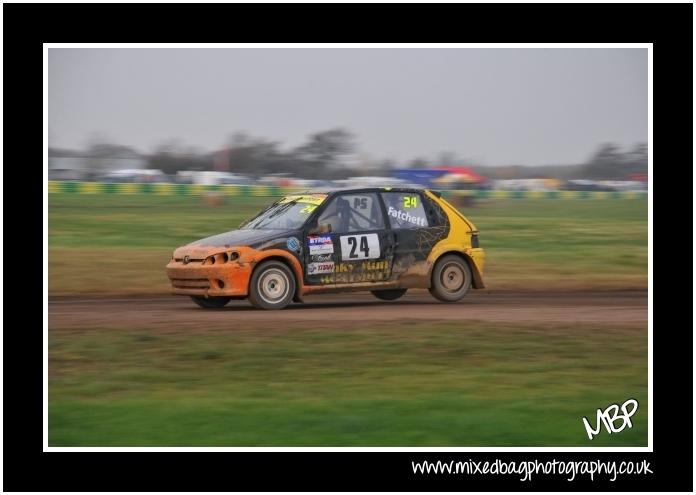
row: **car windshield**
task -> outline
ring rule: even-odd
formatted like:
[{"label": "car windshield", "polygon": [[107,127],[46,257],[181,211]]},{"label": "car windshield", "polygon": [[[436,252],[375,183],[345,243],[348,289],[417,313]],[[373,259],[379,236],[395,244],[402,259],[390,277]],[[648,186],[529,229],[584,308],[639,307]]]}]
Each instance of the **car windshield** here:
[{"label": "car windshield", "polygon": [[309,195],[287,196],[274,203],[251,220],[244,224],[241,228],[246,229],[260,230],[283,229],[297,229],[303,226],[309,216],[326,198],[326,194]]}]

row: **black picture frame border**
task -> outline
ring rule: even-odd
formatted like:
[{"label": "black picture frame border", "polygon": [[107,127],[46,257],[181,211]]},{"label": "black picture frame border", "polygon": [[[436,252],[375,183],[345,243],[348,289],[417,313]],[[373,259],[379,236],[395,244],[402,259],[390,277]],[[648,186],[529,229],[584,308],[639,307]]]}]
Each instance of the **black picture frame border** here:
[{"label": "black picture frame border", "polygon": [[[693,171],[693,34],[692,4],[137,4],[4,4],[4,215],[6,238],[4,320],[4,490],[15,491],[482,491],[546,490],[692,491],[692,451],[693,334],[686,314],[692,307],[689,254],[692,236],[672,229],[655,229],[654,247],[660,254],[670,248],[677,258],[670,269],[659,255],[654,274],[654,343],[654,453],[504,453],[313,452],[195,453],[42,453],[42,314],[36,309],[42,298],[40,263],[23,263],[24,259],[42,260],[42,232],[37,223],[43,215],[42,171],[36,162],[43,163],[39,112],[42,105],[42,42],[347,42],[654,43],[654,123],[653,154],[660,181],[653,185],[654,219],[664,218],[670,205],[672,218],[692,220],[689,189]],[[589,481],[582,477],[571,483],[560,477],[535,476],[530,482],[521,482],[514,476],[413,475],[411,461],[485,460],[497,457],[506,460],[649,460],[654,475]],[[17,238],[22,251],[15,250]]]}]

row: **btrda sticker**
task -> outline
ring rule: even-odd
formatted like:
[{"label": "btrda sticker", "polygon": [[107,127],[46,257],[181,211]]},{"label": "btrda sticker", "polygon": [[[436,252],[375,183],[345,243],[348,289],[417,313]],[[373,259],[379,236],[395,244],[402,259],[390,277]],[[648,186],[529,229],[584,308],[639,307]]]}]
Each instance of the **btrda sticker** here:
[{"label": "btrda sticker", "polygon": [[309,251],[310,255],[330,254],[334,252],[332,240],[330,236],[309,236],[308,239]]}]

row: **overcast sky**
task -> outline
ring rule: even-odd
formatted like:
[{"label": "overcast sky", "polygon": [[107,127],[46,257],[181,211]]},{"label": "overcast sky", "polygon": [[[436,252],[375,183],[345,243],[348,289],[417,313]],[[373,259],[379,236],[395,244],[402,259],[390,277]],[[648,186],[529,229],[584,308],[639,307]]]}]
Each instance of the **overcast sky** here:
[{"label": "overcast sky", "polygon": [[443,151],[487,165],[580,163],[586,160],[600,143],[612,141],[624,146],[647,141],[648,126],[647,103],[647,49],[225,49],[50,49],[48,69],[49,146],[83,149],[95,131],[113,142],[149,152],[162,142],[176,138],[188,145],[209,149],[220,148],[231,134],[240,131],[280,142],[284,149],[300,144],[310,133],[341,126],[355,133],[360,152],[374,159],[436,158]]}]

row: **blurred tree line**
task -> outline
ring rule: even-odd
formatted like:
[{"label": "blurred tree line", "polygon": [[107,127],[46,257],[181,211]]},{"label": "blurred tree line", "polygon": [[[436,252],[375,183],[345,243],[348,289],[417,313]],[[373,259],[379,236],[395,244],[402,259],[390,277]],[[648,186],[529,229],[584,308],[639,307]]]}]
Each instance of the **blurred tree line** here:
[{"label": "blurred tree line", "polygon": [[130,147],[108,143],[104,137],[91,141],[84,152],[49,148],[49,157],[81,157],[91,172],[96,173],[107,163],[113,164],[119,159],[136,159],[143,168],[158,169],[170,176],[185,170],[215,170],[255,176],[283,173],[302,178],[321,179],[336,179],[356,175],[388,175],[391,168],[426,168],[434,166],[470,166],[483,175],[496,178],[517,178],[554,177],[566,179],[582,178],[600,180],[625,179],[635,173],[645,174],[648,170],[648,148],[646,143],[640,143],[626,150],[613,143],[605,143],[599,146],[586,163],[537,166],[516,165],[492,167],[477,166],[469,160],[459,159],[454,153],[444,152],[432,160],[416,157],[401,163],[391,159],[359,161],[355,136],[345,128],[335,128],[311,134],[300,146],[284,150],[278,142],[239,133],[232,135],[222,149],[211,151],[184,145],[181,141],[173,140],[161,144],[150,153],[143,154]]},{"label": "blurred tree line", "polygon": [[147,159],[149,168],[160,169],[165,173],[174,175],[177,171],[190,170],[215,170],[257,176],[283,172],[299,177],[322,179],[331,179],[343,175],[347,167],[345,160],[356,152],[354,137],[351,133],[343,129],[338,128],[312,134],[304,144],[289,150],[282,150],[279,143],[261,138],[255,138],[245,133],[237,133],[232,136],[226,146],[214,152],[202,152],[189,148],[185,148],[174,142],[167,143],[158,147]]},{"label": "blurred tree line", "polygon": [[598,150],[585,165],[581,168],[581,172],[584,178],[591,179],[619,180],[624,179],[630,175],[638,173],[644,174],[648,172],[648,148],[647,143],[640,143],[623,152],[618,145],[611,143],[605,143],[600,146]]},{"label": "blurred tree line", "polygon": [[514,165],[492,167],[472,166],[475,171],[485,176],[498,179],[520,179],[543,178],[602,180],[629,180],[632,174],[648,174],[648,148],[647,143],[639,143],[625,150],[615,143],[602,143],[584,164],[563,164],[536,166]]}]

